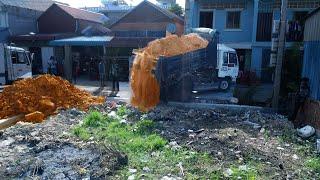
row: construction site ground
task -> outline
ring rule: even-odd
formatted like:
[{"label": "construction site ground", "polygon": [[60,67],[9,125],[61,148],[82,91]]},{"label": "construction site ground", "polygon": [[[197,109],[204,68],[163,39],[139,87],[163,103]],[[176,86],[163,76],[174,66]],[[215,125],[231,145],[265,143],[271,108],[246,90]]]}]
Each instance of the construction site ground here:
[{"label": "construction site ground", "polygon": [[63,110],[39,124],[20,123],[0,132],[0,179],[320,179],[320,169],[319,165],[320,160],[315,151],[315,138],[305,140],[298,137],[292,124],[283,116],[272,113],[265,113],[255,110],[243,110],[239,111],[221,108],[203,109],[194,109],[161,105],[147,113],[143,113],[131,107],[124,102],[107,101],[104,105],[95,106],[87,113],[75,109]]}]

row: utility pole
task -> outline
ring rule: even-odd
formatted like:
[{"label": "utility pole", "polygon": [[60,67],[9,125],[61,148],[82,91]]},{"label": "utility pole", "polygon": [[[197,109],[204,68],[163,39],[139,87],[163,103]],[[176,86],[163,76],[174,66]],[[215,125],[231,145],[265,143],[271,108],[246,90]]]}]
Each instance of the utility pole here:
[{"label": "utility pole", "polygon": [[281,75],[283,59],[283,55],[285,50],[285,41],[286,23],[287,7],[288,1],[286,0],[282,0],[281,11],[280,27],[279,40],[278,46],[276,63],[275,72],[274,86],[273,95],[272,107],[277,110],[278,110],[279,106],[279,99],[281,80]]}]

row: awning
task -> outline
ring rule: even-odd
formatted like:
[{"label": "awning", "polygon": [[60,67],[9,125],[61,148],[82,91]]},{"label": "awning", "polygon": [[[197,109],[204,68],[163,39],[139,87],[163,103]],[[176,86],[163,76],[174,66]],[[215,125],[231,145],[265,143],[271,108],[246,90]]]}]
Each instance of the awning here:
[{"label": "awning", "polygon": [[113,38],[112,36],[80,36],[76,37],[63,39],[55,40],[49,42],[49,45],[54,46],[63,46],[67,45],[72,46],[104,46],[108,44]]}]

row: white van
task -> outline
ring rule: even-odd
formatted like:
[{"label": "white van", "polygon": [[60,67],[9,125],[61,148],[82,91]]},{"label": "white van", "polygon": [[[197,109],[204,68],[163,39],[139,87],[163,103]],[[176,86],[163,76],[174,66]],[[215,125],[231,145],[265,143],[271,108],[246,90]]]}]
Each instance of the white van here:
[{"label": "white van", "polygon": [[14,81],[21,79],[32,77],[32,66],[31,64],[32,60],[32,56],[31,56],[29,51],[27,51],[22,48],[15,47],[11,46],[7,46],[3,44],[0,44],[0,85],[10,84]]},{"label": "white van", "polygon": [[218,44],[217,59],[217,63],[218,77],[220,80],[220,89],[225,90],[229,88],[231,82],[236,82],[237,76],[238,78],[239,68],[239,64],[237,55],[236,50],[233,49],[223,44]]}]

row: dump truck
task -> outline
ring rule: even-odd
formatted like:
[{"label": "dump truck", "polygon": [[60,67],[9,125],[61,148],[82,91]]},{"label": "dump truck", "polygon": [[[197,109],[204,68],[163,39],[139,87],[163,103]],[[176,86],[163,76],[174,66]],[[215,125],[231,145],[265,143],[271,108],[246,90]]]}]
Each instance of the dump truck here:
[{"label": "dump truck", "polygon": [[154,71],[155,76],[160,85],[160,99],[163,101],[190,101],[194,92],[196,92],[213,89],[228,90],[231,84],[235,82],[238,75],[239,67],[238,58],[235,50],[222,44],[218,44],[219,38],[219,34],[216,30],[205,28],[196,28],[192,29],[192,33],[196,33],[209,42],[208,47],[180,55],[169,57],[160,57],[157,63],[156,68]]},{"label": "dump truck", "polygon": [[32,56],[29,51],[27,51],[22,48],[10,46],[8,46],[4,44],[0,44],[0,85],[10,84],[14,81],[21,79],[32,77],[32,68],[31,64],[32,60]]}]

